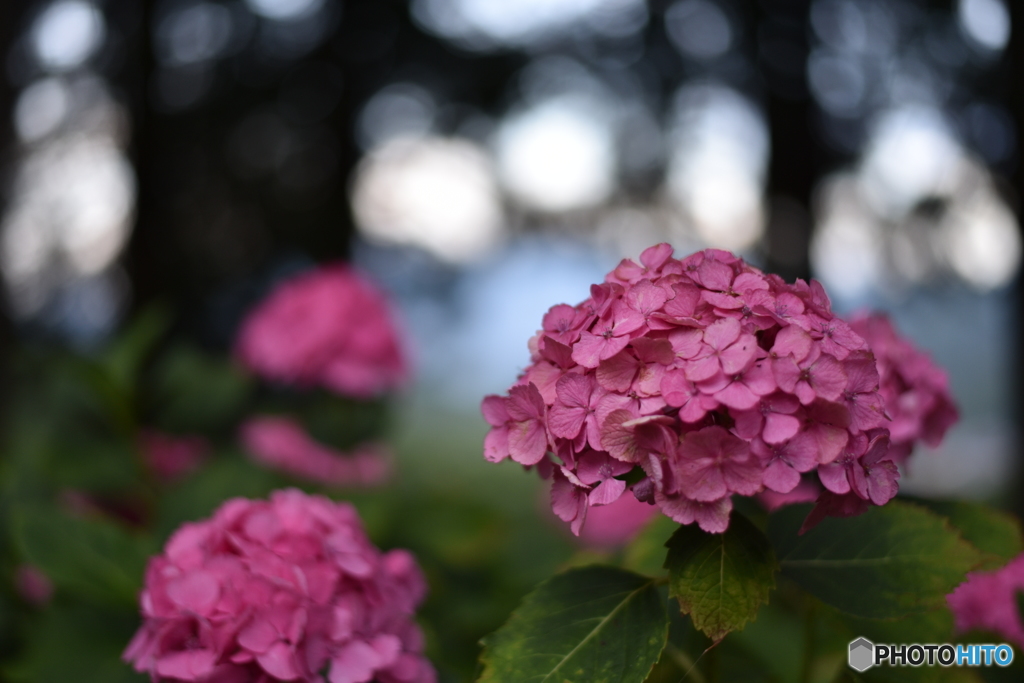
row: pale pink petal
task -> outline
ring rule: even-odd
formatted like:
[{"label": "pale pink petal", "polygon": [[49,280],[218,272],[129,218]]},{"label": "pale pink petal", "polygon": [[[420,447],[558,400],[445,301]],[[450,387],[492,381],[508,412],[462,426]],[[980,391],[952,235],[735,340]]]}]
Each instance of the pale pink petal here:
[{"label": "pale pink petal", "polygon": [[186,650],[163,655],[156,660],[156,673],[160,676],[188,681],[197,681],[212,672],[216,664],[217,656],[215,652],[207,650]]}]

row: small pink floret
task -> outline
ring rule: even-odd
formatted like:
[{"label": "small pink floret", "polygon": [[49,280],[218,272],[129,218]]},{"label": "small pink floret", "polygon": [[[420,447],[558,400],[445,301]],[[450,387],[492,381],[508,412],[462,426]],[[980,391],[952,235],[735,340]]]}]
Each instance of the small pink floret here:
[{"label": "small pink floret", "polygon": [[1024,649],[1024,628],[1018,606],[1018,595],[1024,591],[1024,555],[1020,555],[1002,568],[993,572],[975,572],[968,574],[967,580],[946,597],[954,616],[957,630],[962,633],[974,630],[981,630],[994,633]]},{"label": "small pink floret", "polygon": [[298,422],[289,417],[269,416],[256,416],[246,421],[239,430],[241,442],[254,461],[302,479],[332,486],[349,487],[375,486],[386,482],[392,475],[392,458],[390,450],[384,444],[366,443],[347,453],[326,446],[313,439]]}]

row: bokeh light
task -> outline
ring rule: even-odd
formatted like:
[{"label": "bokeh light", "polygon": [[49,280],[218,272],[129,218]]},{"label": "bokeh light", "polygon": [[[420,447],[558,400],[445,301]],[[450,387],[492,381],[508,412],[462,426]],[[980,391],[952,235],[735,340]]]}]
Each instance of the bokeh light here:
[{"label": "bokeh light", "polygon": [[481,147],[464,139],[425,137],[421,138],[395,138],[374,150],[360,163],[352,192],[353,207],[360,229],[367,238],[384,243],[413,245],[424,249],[443,260],[457,262],[477,258],[495,245],[502,234],[503,220],[497,187],[489,157]]},{"label": "bokeh light", "polygon": [[514,197],[528,207],[547,212],[557,212],[594,206],[607,198],[614,188],[616,162],[611,113],[601,102],[589,101],[585,98],[567,96],[546,101],[510,116],[500,127],[495,144],[498,166],[502,181]]},{"label": "bokeh light", "polygon": [[102,15],[93,3],[82,0],[60,0],[47,6],[38,17],[33,27],[32,39],[35,52],[42,66],[55,71],[66,71],[80,66],[99,48],[105,37],[105,23]]}]

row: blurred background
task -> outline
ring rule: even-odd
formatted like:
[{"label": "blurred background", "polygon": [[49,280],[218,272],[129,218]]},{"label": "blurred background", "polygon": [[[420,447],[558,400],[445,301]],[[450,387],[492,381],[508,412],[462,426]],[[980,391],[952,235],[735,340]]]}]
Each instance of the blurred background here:
[{"label": "blurred background", "polygon": [[[937,452],[916,457],[902,489],[921,494],[975,496],[1024,509],[1018,428],[1024,416],[1020,338],[1022,47],[1024,4],[1010,0],[10,0],[0,3],[0,271],[3,283],[3,352],[9,377],[26,349],[67,349],[86,355],[100,353],[129,321],[156,303],[170,312],[170,334],[212,354],[228,352],[241,317],[281,277],[322,261],[351,260],[373,276],[397,301],[418,378],[390,418],[404,480],[441,496],[456,488],[483,505],[503,486],[510,511],[540,509],[535,476],[482,462],[480,398],[504,391],[528,361],[526,342],[551,304],[579,302],[617,261],[666,240],[681,254],[707,247],[726,248],[787,279],[817,277],[843,314],[867,307],[890,310],[896,325],[948,369],[963,418]],[[17,382],[3,383],[3,401],[21,401]]]}]

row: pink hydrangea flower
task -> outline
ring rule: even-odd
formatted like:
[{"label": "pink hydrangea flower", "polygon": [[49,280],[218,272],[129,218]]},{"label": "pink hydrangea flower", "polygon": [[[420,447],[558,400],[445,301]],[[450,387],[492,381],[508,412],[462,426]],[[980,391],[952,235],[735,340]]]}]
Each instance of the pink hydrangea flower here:
[{"label": "pink hydrangea flower", "polygon": [[[939,446],[948,429],[958,420],[958,411],[949,391],[947,374],[935,365],[929,356],[898,335],[888,318],[881,314],[857,316],[851,324],[851,328],[866,339],[876,360],[879,379],[879,392],[884,410],[892,420],[886,424],[892,441],[891,456],[900,463],[908,456],[919,441],[931,446]],[[873,399],[863,399],[859,393],[851,396],[848,388],[846,401],[855,417],[864,412],[878,412],[878,407],[872,403]]]},{"label": "pink hydrangea flower", "polygon": [[153,430],[145,430],[138,436],[138,443],[145,461],[157,476],[164,480],[173,481],[197,469],[208,456],[210,447],[205,438],[196,435],[176,436]]},{"label": "pink hydrangea flower", "polygon": [[[560,304],[549,309],[536,336],[528,342],[532,361],[506,396],[486,396],[481,409],[492,428],[485,441],[485,457],[494,463],[508,458],[553,478],[552,507],[579,534],[592,507],[613,505],[627,491],[682,524],[696,523],[709,533],[726,530],[734,495],[751,496],[768,492],[806,499],[810,490],[855,498],[838,502],[826,495],[816,514],[848,514],[887,502],[897,491],[898,470],[889,449],[887,403],[878,386],[889,376],[885,367],[877,368],[869,344],[857,330],[835,316],[823,288],[817,282],[788,284],[777,276],[766,274],[727,252],[710,249],[676,260],[668,244],[648,248],[637,263],[626,259],[591,291],[590,298],[575,306]],[[939,436],[951,414],[934,392],[918,399],[925,408],[914,413],[922,435]],[[917,360],[904,372],[902,362],[887,361],[923,386],[938,386],[936,376]]]},{"label": "pink hydrangea flower", "polygon": [[993,632],[1024,648],[1024,628],[1018,608],[1017,593],[1024,591],[1024,555],[1020,555],[1002,568],[993,572],[975,572],[968,574],[967,580],[946,597],[954,616],[957,630],[961,633],[976,629]]},{"label": "pink hydrangea flower", "polygon": [[402,385],[407,378],[408,371],[386,298],[362,274],[347,265],[335,264],[305,273],[285,282],[251,312],[243,324],[236,342],[236,354],[249,369],[269,380],[307,386],[320,385],[338,393],[359,398],[373,397]]},{"label": "pink hydrangea flower", "polygon": [[437,675],[422,654],[423,638],[412,617],[427,589],[414,557],[404,549],[381,553],[367,539],[356,511],[349,505],[291,490],[275,492],[267,502],[233,498],[222,505],[210,519],[184,525],[169,540],[162,554],[149,561],[140,600],[143,623],[122,656],[138,671],[149,673],[153,681],[192,681],[201,683],[299,681],[310,683],[433,683]]},{"label": "pink hydrangea flower", "polygon": [[300,424],[291,418],[275,416],[259,416],[248,419],[240,428],[239,436],[248,454],[257,462],[299,478],[334,486],[371,486],[383,483],[391,477],[393,470],[390,450],[382,444],[374,443],[362,444],[350,453],[343,453],[320,443],[311,438]]}]

